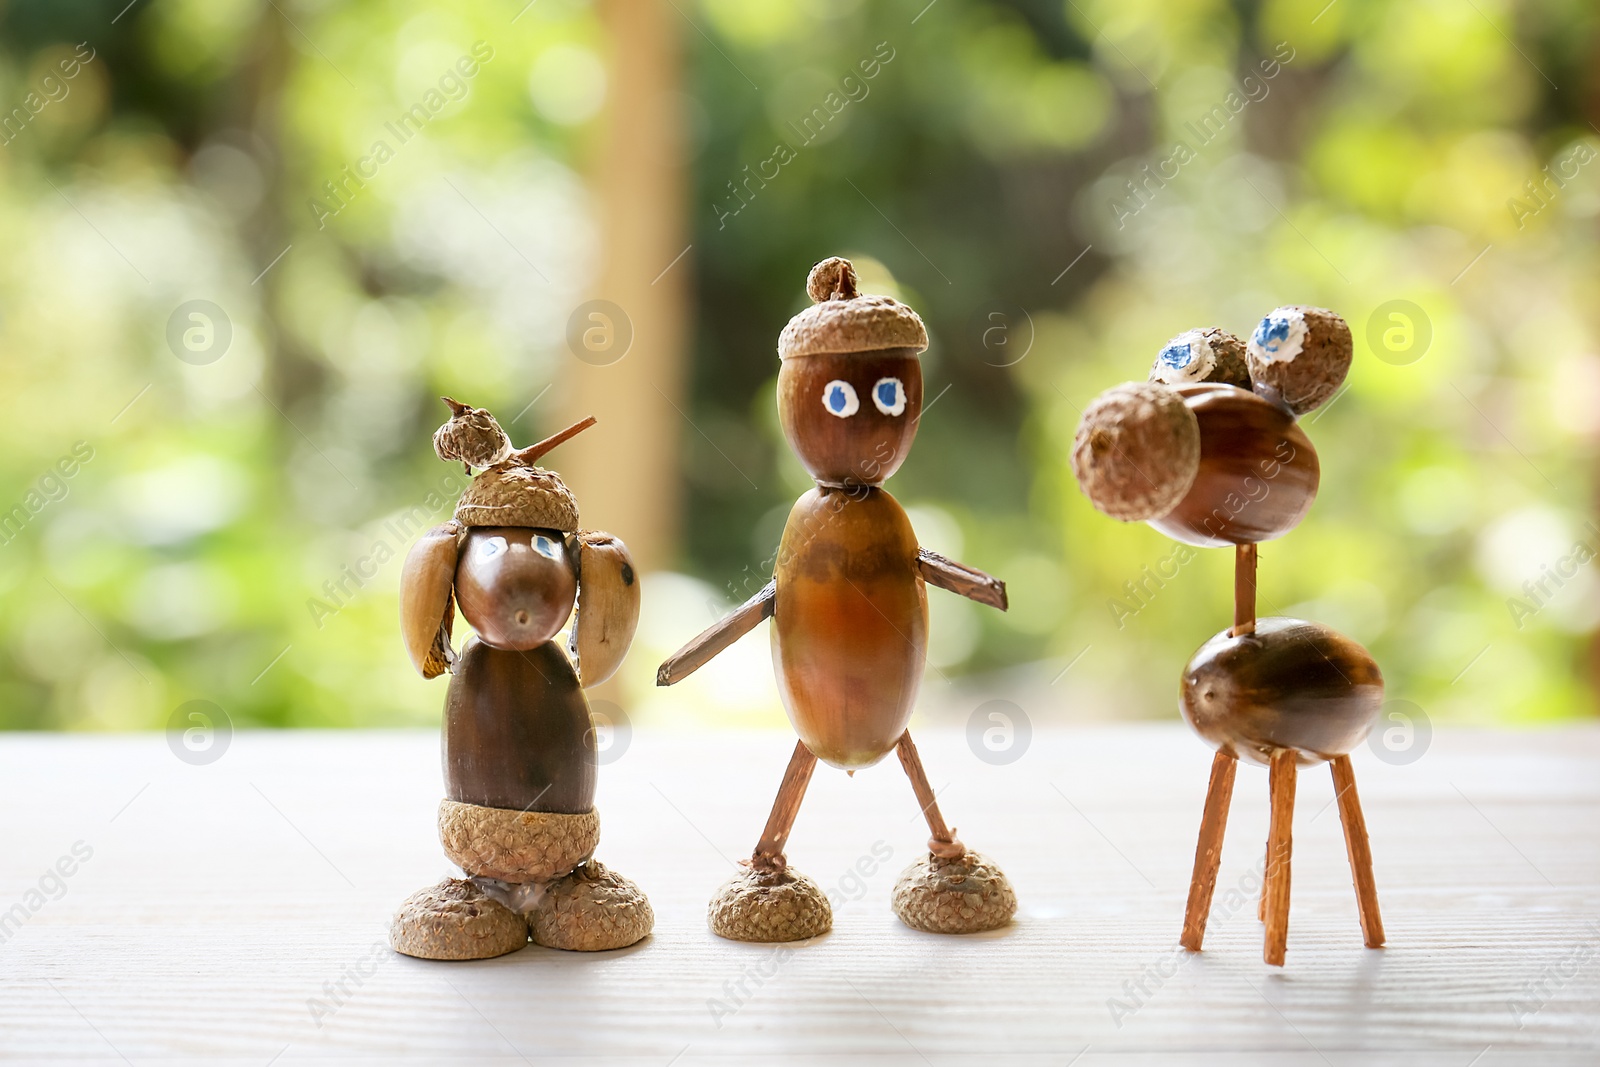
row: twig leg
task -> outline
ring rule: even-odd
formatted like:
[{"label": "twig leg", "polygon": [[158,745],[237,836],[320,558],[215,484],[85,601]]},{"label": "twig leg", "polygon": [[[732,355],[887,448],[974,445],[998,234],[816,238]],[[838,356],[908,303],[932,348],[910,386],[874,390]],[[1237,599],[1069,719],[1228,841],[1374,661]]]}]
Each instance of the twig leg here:
[{"label": "twig leg", "polygon": [[781,870],[786,864],[784,849],[805,792],[818,760],[802,742],[798,741],[786,770],[766,826],[752,856],[751,863],[756,869]]},{"label": "twig leg", "polygon": [[1360,920],[1366,947],[1379,948],[1386,942],[1380,913],[1372,865],[1372,856],[1366,827],[1349,755],[1340,755],[1330,762],[1358,904]]},{"label": "twig leg", "polygon": [[1200,952],[1217,877],[1226,823],[1237,766],[1236,757],[1220,749],[1215,753],[1196,851],[1184,923],[1180,941],[1183,947],[1192,952]]},{"label": "twig leg", "polygon": [[1258,922],[1264,922],[1266,914],[1266,903],[1268,895],[1271,872],[1272,848],[1270,833],[1265,846],[1261,890],[1258,900]]},{"label": "twig leg", "polygon": [[1282,966],[1285,958],[1290,902],[1290,864],[1292,849],[1292,826],[1297,770],[1295,749],[1283,748],[1273,751],[1269,768],[1271,803],[1269,845],[1269,892],[1265,902],[1265,938],[1264,959],[1269,965]]},{"label": "twig leg", "polygon": [[965,848],[956,838],[953,830],[948,828],[938,807],[936,796],[929,783],[913,741],[908,731],[902,735],[897,744],[897,752],[930,829],[929,849],[932,854],[944,858],[957,858],[965,854]]}]

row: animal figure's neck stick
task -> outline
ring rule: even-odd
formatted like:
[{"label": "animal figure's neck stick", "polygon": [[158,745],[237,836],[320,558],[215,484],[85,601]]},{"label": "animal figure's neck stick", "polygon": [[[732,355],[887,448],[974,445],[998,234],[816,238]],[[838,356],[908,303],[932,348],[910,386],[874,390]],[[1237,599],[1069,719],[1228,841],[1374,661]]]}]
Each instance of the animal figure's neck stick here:
[{"label": "animal figure's neck stick", "polygon": [[1236,546],[1236,564],[1234,594],[1235,601],[1233,626],[1230,631],[1232,636],[1241,636],[1254,633],[1256,628],[1256,591],[1257,545],[1253,543],[1241,543]]}]

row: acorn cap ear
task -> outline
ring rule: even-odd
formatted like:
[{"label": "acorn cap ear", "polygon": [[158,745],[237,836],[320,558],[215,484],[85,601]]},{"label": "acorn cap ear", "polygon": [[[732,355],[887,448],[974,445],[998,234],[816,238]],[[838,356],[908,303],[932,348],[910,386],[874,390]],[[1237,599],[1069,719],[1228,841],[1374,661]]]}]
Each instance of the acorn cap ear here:
[{"label": "acorn cap ear", "polygon": [[598,685],[613,675],[627,654],[637,626],[641,599],[639,577],[627,547],[621,540],[601,531],[585,531],[577,535],[579,584],[576,619],[572,628],[571,648],[576,654],[580,683],[585,689]]},{"label": "acorn cap ear", "polygon": [[408,552],[402,569],[400,599],[401,628],[408,654],[414,666],[424,678],[433,678],[452,668],[456,657],[451,647],[454,606],[453,589],[463,526],[453,520],[435,527],[424,534]]}]

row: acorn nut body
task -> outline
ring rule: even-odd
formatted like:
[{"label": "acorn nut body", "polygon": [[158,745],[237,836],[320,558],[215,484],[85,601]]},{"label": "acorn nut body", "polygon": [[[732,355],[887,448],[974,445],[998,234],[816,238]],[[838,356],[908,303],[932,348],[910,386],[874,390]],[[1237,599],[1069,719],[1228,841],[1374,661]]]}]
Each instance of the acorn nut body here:
[{"label": "acorn nut body", "polygon": [[1151,526],[1176,540],[1203,548],[1269,541],[1292,530],[1310,509],[1320,481],[1320,464],[1314,447],[1289,412],[1256,394],[1229,385],[1205,384],[1179,387],[1175,392],[1197,420],[1200,453],[1194,478],[1186,493],[1166,512],[1148,520]]},{"label": "acorn nut body", "polygon": [[793,507],[781,540],[776,564],[776,612],[771,632],[772,656],[783,703],[798,736],[818,759],[845,770],[869,766],[894,749],[909,722],[926,660],[928,621],[925,585],[916,568],[918,545],[908,517],[892,496],[882,489],[843,490],[818,488],[805,493]]},{"label": "acorn nut body", "polygon": [[504,651],[470,638],[462,650],[446,696],[443,755],[446,798],[457,802],[495,808],[580,815],[593,810],[598,763],[595,734],[588,704],[565,653],[552,641],[527,651]]},{"label": "acorn nut body", "polygon": [[1184,670],[1180,688],[1180,708],[1186,721],[1206,741],[1239,757],[1267,765],[1273,749],[1296,749],[1300,763],[1311,763],[1349,753],[1366,739],[1383,705],[1384,681],[1376,662],[1362,645],[1321,624],[1281,617],[1259,618],[1254,633],[1234,637],[1225,629],[1200,647]]}]

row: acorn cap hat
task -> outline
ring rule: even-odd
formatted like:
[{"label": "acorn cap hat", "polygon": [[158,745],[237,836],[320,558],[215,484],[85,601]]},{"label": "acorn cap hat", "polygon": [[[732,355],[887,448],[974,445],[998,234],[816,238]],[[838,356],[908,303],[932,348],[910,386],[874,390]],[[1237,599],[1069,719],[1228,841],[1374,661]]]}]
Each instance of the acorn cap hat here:
[{"label": "acorn cap hat", "polygon": [[556,472],[536,465],[535,461],[545,453],[595,423],[595,419],[590,417],[539,443],[511,453],[506,460],[481,472],[470,484],[460,498],[453,517],[464,526],[508,526],[550,529],[567,535],[579,530],[579,512],[574,496]]},{"label": "acorn cap hat", "polygon": [[808,276],[807,292],[814,303],[793,317],[780,334],[778,349],[781,359],[832,353],[843,354],[894,348],[911,348],[920,353],[928,347],[927,331],[920,317],[913,309],[889,296],[859,294],[854,266],[846,259],[834,256],[815,265]]}]

